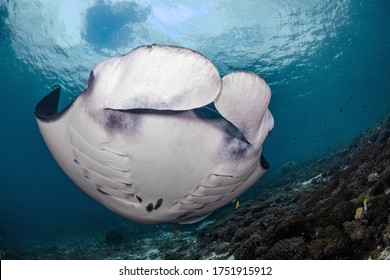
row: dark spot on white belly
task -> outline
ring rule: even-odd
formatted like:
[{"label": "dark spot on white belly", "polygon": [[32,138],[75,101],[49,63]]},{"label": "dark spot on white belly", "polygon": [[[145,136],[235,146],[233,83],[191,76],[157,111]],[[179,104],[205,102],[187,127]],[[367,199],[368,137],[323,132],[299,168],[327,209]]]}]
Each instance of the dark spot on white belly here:
[{"label": "dark spot on white belly", "polygon": [[237,160],[243,159],[246,160],[250,157],[252,156],[251,149],[252,151],[252,145],[227,133],[224,139],[225,144],[224,148],[225,150],[225,154],[230,158]]},{"label": "dark spot on white belly", "polygon": [[107,131],[114,133],[122,132],[133,133],[135,132],[139,124],[141,115],[134,114],[126,111],[120,111],[108,109],[107,109],[105,110],[104,111],[104,126]]},{"label": "dark spot on white belly", "polygon": [[146,211],[150,213],[154,208],[152,203],[149,203],[146,207]]},{"label": "dark spot on white belly", "polygon": [[162,203],[163,203],[163,199],[161,198],[158,200],[157,201],[155,205],[154,210],[156,210],[161,207]]}]

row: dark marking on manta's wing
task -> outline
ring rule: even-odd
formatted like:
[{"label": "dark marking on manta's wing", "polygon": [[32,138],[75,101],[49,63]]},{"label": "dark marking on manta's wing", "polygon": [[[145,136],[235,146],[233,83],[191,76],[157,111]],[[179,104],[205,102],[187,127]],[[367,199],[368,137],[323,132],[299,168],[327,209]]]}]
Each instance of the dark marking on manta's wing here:
[{"label": "dark marking on manta's wing", "polygon": [[136,195],[137,200],[138,200],[141,204],[143,200],[142,199],[142,198]]},{"label": "dark marking on manta's wing", "polygon": [[67,112],[72,105],[74,101],[74,100],[64,109],[60,112],[58,112],[58,108],[61,92],[61,86],[57,85],[52,87],[53,89],[51,92],[39,101],[35,108],[35,116],[40,120],[46,122],[51,122],[57,120]]}]

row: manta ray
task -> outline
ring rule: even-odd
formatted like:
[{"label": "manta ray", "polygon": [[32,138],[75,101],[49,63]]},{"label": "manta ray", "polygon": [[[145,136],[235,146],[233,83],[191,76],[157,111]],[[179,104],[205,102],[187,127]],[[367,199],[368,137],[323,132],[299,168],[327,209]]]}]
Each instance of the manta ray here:
[{"label": "manta ray", "polygon": [[36,105],[35,114],[40,131],[54,159],[79,189],[117,214],[140,223],[195,223],[239,196],[255,183],[270,166],[262,155],[262,145],[274,125],[274,120],[268,108],[271,96],[271,90],[265,81],[256,74],[242,71],[234,72],[221,78],[217,69],[211,61],[201,54],[190,49],[174,46],[151,45],[138,47],[125,55],[109,59],[98,64],[90,73],[87,88],[67,107],[58,113],[61,89],[58,85]]}]

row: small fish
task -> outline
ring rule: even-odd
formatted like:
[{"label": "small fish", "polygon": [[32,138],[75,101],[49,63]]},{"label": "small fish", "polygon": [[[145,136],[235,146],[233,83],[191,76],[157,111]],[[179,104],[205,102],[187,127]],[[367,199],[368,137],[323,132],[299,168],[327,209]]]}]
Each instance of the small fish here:
[{"label": "small fish", "polygon": [[234,203],[234,207],[236,211],[240,206],[240,204],[238,200],[239,199],[234,199],[233,201],[232,199],[232,203]]},{"label": "small fish", "polygon": [[368,200],[366,197],[363,201],[364,212],[367,212],[368,208]]},{"label": "small fish", "polygon": [[363,207],[360,207],[356,209],[355,218],[357,220],[362,219],[363,215]]},{"label": "small fish", "polygon": [[177,225],[175,224],[173,227],[172,232],[174,236],[179,236],[181,232]]}]

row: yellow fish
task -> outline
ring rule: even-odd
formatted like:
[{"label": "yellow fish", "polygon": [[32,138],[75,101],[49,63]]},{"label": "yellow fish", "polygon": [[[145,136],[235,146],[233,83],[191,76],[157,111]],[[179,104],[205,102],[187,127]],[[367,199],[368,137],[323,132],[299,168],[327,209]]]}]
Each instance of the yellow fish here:
[{"label": "yellow fish", "polygon": [[366,197],[363,201],[364,211],[366,212],[368,209],[368,200]]},{"label": "yellow fish", "polygon": [[181,231],[180,230],[177,226],[178,225],[174,225],[172,231],[172,233],[175,235],[173,236],[177,236],[180,235]]},{"label": "yellow fish", "polygon": [[232,199],[232,203],[234,203],[234,206],[236,210],[240,207],[240,203],[239,203],[238,199],[234,199],[233,201]]},{"label": "yellow fish", "polygon": [[363,216],[363,207],[360,207],[356,209],[355,218],[357,220],[362,218]]}]

